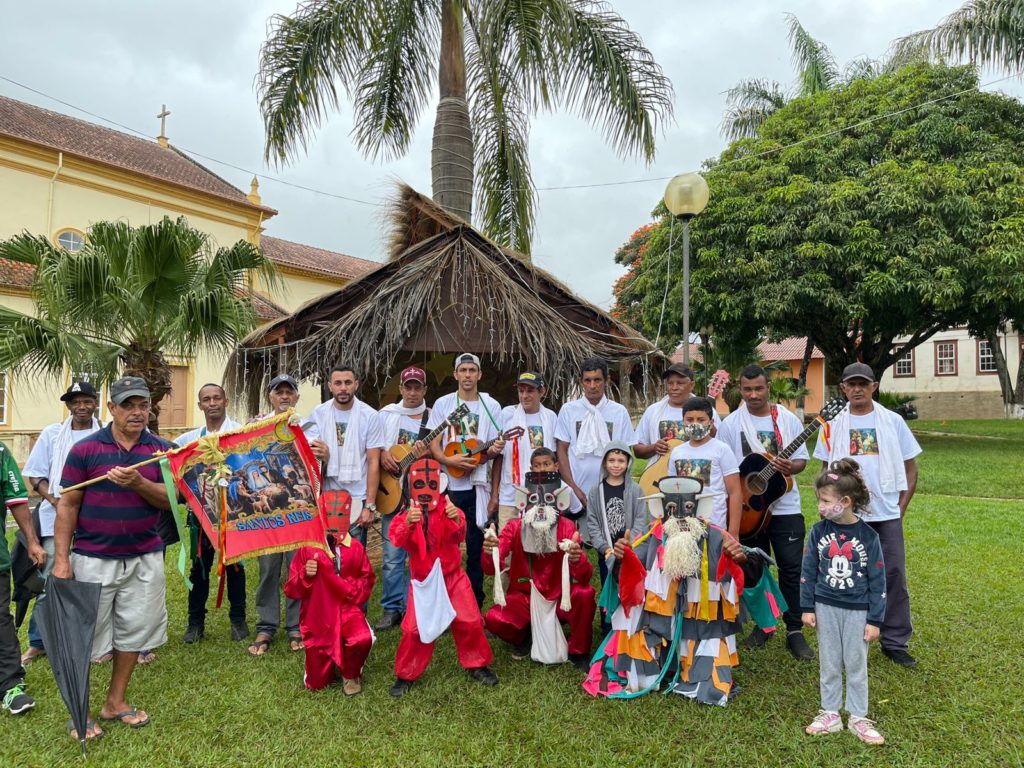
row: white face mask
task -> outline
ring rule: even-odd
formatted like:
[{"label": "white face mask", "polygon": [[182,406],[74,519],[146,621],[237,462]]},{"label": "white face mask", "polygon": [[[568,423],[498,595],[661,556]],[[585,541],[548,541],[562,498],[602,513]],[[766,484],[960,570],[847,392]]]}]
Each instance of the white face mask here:
[{"label": "white face mask", "polygon": [[690,440],[702,440],[710,434],[712,428],[710,424],[691,423],[683,425],[683,434]]},{"label": "white face mask", "polygon": [[840,502],[828,503],[819,501],[818,508],[819,513],[823,519],[834,521],[843,516],[846,507]]}]

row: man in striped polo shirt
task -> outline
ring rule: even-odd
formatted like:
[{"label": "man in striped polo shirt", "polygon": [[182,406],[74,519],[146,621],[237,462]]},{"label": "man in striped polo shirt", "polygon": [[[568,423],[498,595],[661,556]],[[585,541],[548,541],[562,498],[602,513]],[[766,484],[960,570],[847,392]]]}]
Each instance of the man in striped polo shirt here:
[{"label": "man in striped polo shirt", "polygon": [[[59,500],[55,530],[55,556],[53,577],[101,583],[102,589],[92,651],[94,659],[113,647],[113,668],[105,702],[99,713],[100,720],[118,721],[135,729],[149,724],[148,714],[126,703],[126,691],[141,650],[155,648],[166,642],[167,619],[163,559],[164,543],[157,529],[162,510],[170,508],[157,463],[137,469],[129,468],[172,446],[146,429],[151,405],[150,393],[144,379],[128,376],[111,384],[109,408],[112,423],[72,446],[63,470],[62,488],[97,478],[103,479],[82,489],[63,493]],[[87,738],[96,738],[102,732],[90,717]]]}]

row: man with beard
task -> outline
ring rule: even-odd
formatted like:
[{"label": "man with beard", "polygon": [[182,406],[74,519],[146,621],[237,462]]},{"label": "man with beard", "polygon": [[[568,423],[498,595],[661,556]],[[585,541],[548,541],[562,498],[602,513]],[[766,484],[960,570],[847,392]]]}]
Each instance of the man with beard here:
[{"label": "man with beard", "polygon": [[718,526],[704,522],[697,509],[710,501],[710,494],[704,494],[700,479],[668,477],[659,481],[660,494],[650,499],[653,526],[635,543],[629,532],[614,545],[615,564],[600,601],[612,607],[612,630],[582,687],[591,695],[612,698],[633,698],[658,689],[671,670],[676,670],[666,690],[704,703],[725,706],[733,692],[732,669],[738,662],[734,637],[739,628],[739,604],[745,580],[760,575],[761,565],[749,564],[749,575],[739,566],[748,559],[739,543]]},{"label": "man with beard", "polygon": [[[497,548],[499,565],[509,560],[509,593],[502,596],[505,604],[495,604],[485,615],[485,625],[491,633],[513,646],[512,658],[523,659],[532,654],[534,659],[546,663],[559,663],[567,659],[584,672],[588,669],[596,603],[594,590],[590,583],[593,570],[589,560],[583,557],[575,524],[561,514],[569,508],[571,489],[562,485],[558,472],[531,472],[525,473],[525,487],[517,488],[517,507],[522,515],[507,522],[499,538],[491,531],[485,540],[482,563],[485,574],[496,577],[493,553]],[[565,648],[568,656],[544,654],[544,649]],[[570,625],[570,633],[567,645],[560,624],[563,620]],[[530,621],[537,614],[545,614],[548,619],[539,626]]]}]

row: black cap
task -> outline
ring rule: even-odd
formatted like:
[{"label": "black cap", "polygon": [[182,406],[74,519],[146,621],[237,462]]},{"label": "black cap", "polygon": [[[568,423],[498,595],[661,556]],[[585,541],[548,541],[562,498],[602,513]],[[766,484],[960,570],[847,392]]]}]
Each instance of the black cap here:
[{"label": "black cap", "polygon": [[98,399],[98,394],[92,385],[86,381],[74,381],[68,389],[59,399],[63,402],[68,402],[77,396],[86,396]]},{"label": "black cap", "polygon": [[142,377],[127,376],[119,379],[112,384],[110,390],[110,399],[117,405],[122,405],[124,401],[131,397],[141,397],[150,398],[151,394],[145,381]]},{"label": "black cap", "polygon": [[288,384],[293,389],[297,391],[299,387],[297,382],[290,374],[279,374],[270,381],[267,387],[267,392],[273,392],[276,388],[282,384]]},{"label": "black cap", "polygon": [[661,376],[662,380],[666,380],[670,374],[675,374],[693,380],[696,378],[693,370],[688,366],[682,363],[675,363],[666,368]]},{"label": "black cap", "polygon": [[542,374],[531,371],[526,371],[519,374],[517,381],[517,385],[525,384],[539,389],[545,387],[545,382]]},{"label": "black cap", "polygon": [[843,370],[841,378],[841,383],[854,378],[862,378],[870,382],[875,382],[875,376],[871,368],[867,364],[860,362],[848,364]]}]

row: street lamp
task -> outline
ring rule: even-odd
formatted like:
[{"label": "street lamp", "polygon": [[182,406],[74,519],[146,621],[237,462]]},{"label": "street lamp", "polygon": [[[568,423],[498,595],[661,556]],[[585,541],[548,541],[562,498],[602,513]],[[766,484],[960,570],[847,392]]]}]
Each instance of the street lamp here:
[{"label": "street lamp", "polygon": [[691,219],[703,211],[709,201],[709,188],[703,177],[696,173],[685,173],[674,176],[667,185],[664,196],[664,203],[671,214],[683,224],[683,298],[684,364],[689,364],[690,313],[689,308],[690,291],[689,280],[689,224]]}]

